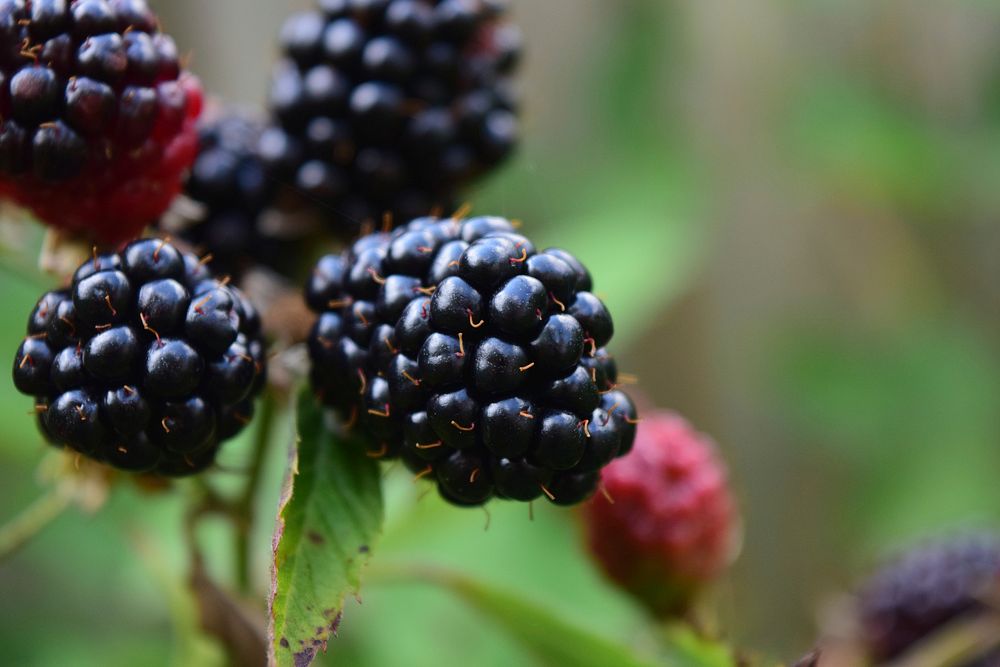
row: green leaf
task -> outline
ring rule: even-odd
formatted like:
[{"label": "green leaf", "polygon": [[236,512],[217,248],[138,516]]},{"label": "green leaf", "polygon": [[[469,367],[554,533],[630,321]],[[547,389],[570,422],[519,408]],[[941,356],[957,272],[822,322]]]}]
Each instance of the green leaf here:
[{"label": "green leaf", "polygon": [[619,667],[652,667],[656,665],[682,665],[686,667],[721,667],[728,664],[718,659],[722,649],[713,646],[688,644],[670,648],[667,654],[671,659],[660,661],[636,652],[628,646],[595,634],[561,617],[551,610],[496,586],[450,570],[431,567],[418,569],[419,579],[433,582],[450,590],[509,634],[535,655],[542,664],[557,666],[570,665],[577,667],[604,667],[608,665]]},{"label": "green leaf", "polygon": [[372,543],[381,531],[383,516],[380,473],[377,462],[367,456],[361,444],[333,430],[310,392],[303,389],[298,401],[298,441],[292,452],[290,469],[282,496],[274,539],[274,559],[269,621],[269,641],[272,665],[302,667],[311,663],[318,653],[325,650],[329,636],[338,630],[345,597],[358,593],[361,571],[368,559]]},{"label": "green leaf", "polygon": [[680,623],[675,623],[668,626],[663,633],[667,644],[665,651],[667,663],[673,667],[734,667],[736,663],[731,650],[727,646],[704,639],[688,626]]}]

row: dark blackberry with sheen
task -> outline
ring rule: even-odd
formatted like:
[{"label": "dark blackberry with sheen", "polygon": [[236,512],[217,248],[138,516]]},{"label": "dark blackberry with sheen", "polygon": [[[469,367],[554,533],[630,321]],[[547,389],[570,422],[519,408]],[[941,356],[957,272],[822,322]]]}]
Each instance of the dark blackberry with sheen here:
[{"label": "dark blackberry with sheen", "polygon": [[32,210],[44,223],[110,243],[130,238],[160,215],[180,189],[183,173],[189,168],[196,151],[195,122],[202,108],[202,92],[196,79],[182,71],[175,42],[159,30],[158,20],[142,0],[0,0],[0,194]]},{"label": "dark blackberry with sheen", "polygon": [[238,434],[253,416],[253,401],[264,384],[266,359],[258,313],[240,291],[212,278],[198,259],[159,239],[147,239],[131,243],[120,254],[96,255],[77,270],[70,288],[44,294],[29,318],[27,332],[14,360],[13,377],[17,390],[34,397],[40,429],[49,441],[123,470],[180,476],[196,473],[211,465],[222,442]]},{"label": "dark blackberry with sheen", "polygon": [[248,116],[232,112],[227,113],[202,125],[199,136],[199,152],[187,181],[185,192],[199,207],[195,216],[179,235],[205,253],[211,254],[213,270],[237,277],[254,265],[264,265],[278,269],[284,268],[283,261],[295,255],[296,238],[271,227],[265,215],[274,204],[280,189],[274,174],[274,166],[280,158],[273,148],[263,147],[271,152],[266,160],[260,153],[261,143],[268,131],[264,124]]},{"label": "dark blackberry with sheen", "polygon": [[356,229],[359,221],[380,220],[387,212],[402,222],[441,207],[447,214],[458,189],[494,167],[511,153],[517,141],[516,103],[508,82],[519,59],[521,42],[519,30],[504,21],[504,3],[492,0],[320,0],[318,10],[294,15],[285,25],[280,36],[285,58],[276,69],[270,103],[289,141],[302,157],[296,169],[283,174],[308,198],[330,214],[336,224]]},{"label": "dark blackberry with sheen", "polygon": [[567,506],[588,498],[598,486],[600,468],[631,449],[635,434],[636,410],[630,399],[617,388],[617,368],[605,349],[613,333],[612,317],[593,293],[590,274],[575,257],[557,248],[540,252],[505,219],[483,217],[466,220],[419,219],[393,233],[365,236],[343,255],[321,259],[306,289],[307,302],[319,315],[309,340],[314,388],[324,401],[340,410],[349,422],[360,421],[377,456],[400,456],[413,471],[436,478],[442,496],[457,505],[479,505],[493,496],[527,502],[543,496]]},{"label": "dark blackberry with sheen", "polygon": [[919,642],[960,618],[987,612],[1000,590],[1000,539],[983,535],[975,535],[932,545],[910,552],[872,577],[858,595],[859,617],[865,643],[873,661],[880,663],[898,658]]}]

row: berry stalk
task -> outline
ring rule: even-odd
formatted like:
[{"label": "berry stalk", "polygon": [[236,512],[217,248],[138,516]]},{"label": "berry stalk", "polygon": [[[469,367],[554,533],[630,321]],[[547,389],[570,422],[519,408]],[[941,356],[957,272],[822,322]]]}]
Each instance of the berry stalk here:
[{"label": "berry stalk", "polygon": [[14,555],[60,516],[72,505],[72,498],[64,489],[57,487],[52,489],[38,499],[14,518],[0,528],[0,562],[3,562]]}]

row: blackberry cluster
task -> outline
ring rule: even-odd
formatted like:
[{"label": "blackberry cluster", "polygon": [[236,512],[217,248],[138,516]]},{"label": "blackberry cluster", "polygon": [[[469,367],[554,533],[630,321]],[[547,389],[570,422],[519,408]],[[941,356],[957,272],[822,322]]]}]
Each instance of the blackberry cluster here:
[{"label": "blackberry cluster", "polygon": [[859,594],[859,615],[866,645],[874,662],[883,663],[899,657],[916,644],[960,617],[986,611],[990,604],[989,600],[1000,590],[1000,540],[984,535],[973,535],[957,540],[931,545],[907,554],[872,577]]},{"label": "blackberry cluster", "polygon": [[479,505],[494,496],[527,502],[544,495],[557,504],[571,505],[589,497],[599,485],[601,467],[632,449],[637,411],[629,398],[616,388],[617,368],[605,348],[613,333],[612,317],[593,293],[590,274],[575,257],[557,248],[540,252],[505,219],[484,217],[463,221],[422,218],[394,232],[365,236],[341,256],[330,255],[320,261],[306,288],[307,302],[319,315],[309,338],[313,388],[326,403],[339,409],[348,420],[360,419],[374,449],[381,456],[400,456],[412,470],[436,478],[442,496],[456,505]]},{"label": "blackberry cluster", "polygon": [[202,108],[202,94],[196,79],[182,73],[174,40],[159,31],[156,18],[143,0],[0,0],[0,195],[29,208],[45,223],[112,243],[127,239],[160,216],[180,189],[183,172],[190,166],[196,151],[195,121]]},{"label": "blackberry cluster", "polygon": [[521,47],[520,32],[503,21],[504,3],[493,0],[319,0],[320,10],[297,14],[286,23],[280,37],[285,57],[276,70],[270,104],[285,133],[275,143],[291,147],[301,158],[282,176],[333,217],[337,225],[356,230],[358,221],[379,221],[386,213],[403,222],[440,208],[449,213],[457,189],[501,162],[512,152],[517,140],[516,104],[507,82],[518,61]]},{"label": "blackberry cluster", "polygon": [[40,431],[56,446],[65,446],[122,470],[180,476],[196,473],[211,465],[222,442],[238,434],[253,416],[253,400],[264,384],[266,360],[258,313],[240,291],[214,279],[200,262],[161,239],[146,239],[130,243],[120,254],[96,255],[76,271],[69,289],[45,293],[30,316],[26,337],[18,350],[12,370],[17,390],[35,397]]},{"label": "blackberry cluster", "polygon": [[[202,125],[199,132],[199,152],[186,184],[186,195],[200,206],[197,219],[179,233],[186,241],[212,255],[212,269],[236,277],[255,264],[279,268],[281,260],[294,251],[294,239],[287,238],[266,227],[265,212],[273,206],[279,191],[273,168],[281,156],[267,146],[268,129],[262,123],[244,115],[229,112]],[[260,152],[262,141],[270,154],[266,159]]]}]

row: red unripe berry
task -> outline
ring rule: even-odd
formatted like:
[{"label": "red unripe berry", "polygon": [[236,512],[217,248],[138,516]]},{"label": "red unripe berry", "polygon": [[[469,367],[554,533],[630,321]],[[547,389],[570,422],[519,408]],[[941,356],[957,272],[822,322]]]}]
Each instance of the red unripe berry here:
[{"label": "red unripe berry", "polygon": [[661,410],[643,419],[639,426],[633,450],[625,457],[616,460],[602,470],[603,492],[583,509],[589,547],[597,562],[608,577],[660,617],[683,614],[699,591],[728,565],[733,554],[736,508],[728,485],[726,471],[709,438],[695,431],[681,416]]}]

